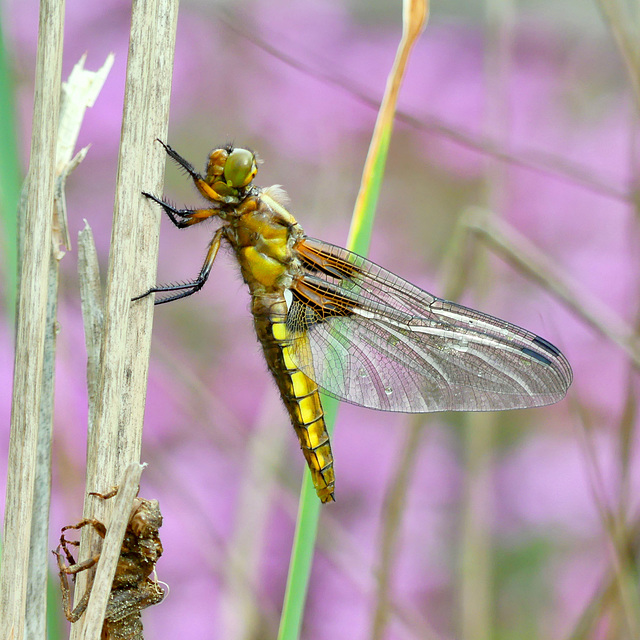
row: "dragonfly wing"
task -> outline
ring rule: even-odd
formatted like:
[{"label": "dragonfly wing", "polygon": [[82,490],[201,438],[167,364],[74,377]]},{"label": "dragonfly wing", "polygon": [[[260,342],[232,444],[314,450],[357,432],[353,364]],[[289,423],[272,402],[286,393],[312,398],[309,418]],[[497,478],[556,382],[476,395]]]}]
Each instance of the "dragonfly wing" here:
[{"label": "dragonfly wing", "polygon": [[408,412],[424,412],[450,410],[499,410],[540,406],[556,402],[564,396],[572,380],[571,368],[560,351],[544,339],[513,324],[433,296],[358,255],[311,238],[306,238],[295,247],[306,272],[294,281],[287,323],[293,359],[300,368],[330,395],[351,403],[380,410]]}]

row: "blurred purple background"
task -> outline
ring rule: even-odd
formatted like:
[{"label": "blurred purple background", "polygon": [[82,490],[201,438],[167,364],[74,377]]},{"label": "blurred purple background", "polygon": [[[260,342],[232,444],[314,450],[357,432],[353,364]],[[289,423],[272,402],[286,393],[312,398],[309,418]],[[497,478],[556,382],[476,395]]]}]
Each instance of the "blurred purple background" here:
[{"label": "blurred purple background", "polygon": [[[609,569],[611,555],[592,486],[594,473],[584,446],[584,426],[573,407],[584,409],[609,505],[618,504],[623,470],[619,431],[629,377],[629,362],[623,353],[540,287],[482,249],[462,301],[543,334],[567,353],[576,377],[568,399],[553,407],[495,415],[489,419],[450,414],[426,416],[404,512],[392,577],[392,599],[401,612],[393,614],[385,638],[460,637],[465,554],[486,529],[490,623],[499,638],[563,638],[573,628]],[[230,254],[221,251],[208,284],[198,296],[156,310],[144,440],[142,497],[159,499],[164,518],[161,534],[165,552],[156,569],[172,591],[163,604],[144,613],[147,638],[275,638],[284,589],[304,461],[256,342],[245,288]],[[258,184],[281,183],[291,196],[291,209],[309,235],[343,245],[376,113],[353,93],[380,98],[400,33],[399,7],[362,3],[263,1],[224,4],[233,14],[230,27],[220,5],[184,1],[179,18],[169,142],[198,168],[214,146],[229,141],[255,149],[263,159]],[[595,14],[564,15],[532,2],[507,32],[512,43],[502,86],[504,118],[489,126],[496,77],[487,62],[496,44],[483,29],[482,17],[459,4],[435,7],[431,22],[414,52],[398,106],[424,124],[435,118],[480,142],[486,134],[514,154],[545,153],[576,163],[621,194],[631,189],[634,110],[628,82],[611,39]],[[551,158],[544,174],[464,148],[441,133],[396,124],[370,257],[435,294],[445,293],[443,264],[456,222],[467,207],[499,202],[498,215],[526,236],[584,288],[631,324],[638,307],[638,226],[629,202],[559,175]],[[303,638],[349,640],[370,637],[385,499],[413,418],[342,405],[333,441],[337,476],[336,504],[323,508]],[[116,63],[94,108],[88,111],[78,145],[92,144],[86,160],[69,179],[67,196],[72,239],[88,219],[106,272],[131,7],[121,0],[92,3],[67,1],[64,78],[85,51],[88,68],[97,69],[112,50]],[[74,251],[63,259],[59,321],[51,549],[55,546],[61,526],[80,519],[83,499],[86,417],[85,353]],[[21,148],[27,165],[37,30],[37,3],[9,0],[2,9],[17,76]],[[158,282],[187,279],[197,275],[214,225],[179,232],[163,218]],[[10,330],[1,323],[0,448],[0,500],[4,501],[12,361]],[[169,165],[164,192],[179,204],[199,202],[191,184]],[[468,429],[493,429],[490,457],[478,464]],[[632,432],[631,496],[639,484]],[[468,529],[469,513],[479,518],[479,530]],[[280,58],[267,52],[261,42],[279,50]],[[285,56],[307,69],[292,68]]]}]

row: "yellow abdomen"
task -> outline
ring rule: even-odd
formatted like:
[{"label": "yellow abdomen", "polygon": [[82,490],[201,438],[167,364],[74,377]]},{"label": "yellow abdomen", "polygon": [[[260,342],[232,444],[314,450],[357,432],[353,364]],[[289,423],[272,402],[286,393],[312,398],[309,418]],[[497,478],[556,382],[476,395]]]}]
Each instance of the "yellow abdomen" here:
[{"label": "yellow abdomen", "polygon": [[252,308],[257,335],[262,345],[268,365],[277,383],[284,403],[288,411],[310,471],[316,492],[323,503],[334,499],[335,480],[331,447],[317,385],[294,364],[290,354],[290,344],[285,323],[286,315],[286,304],[284,296],[254,296]]}]

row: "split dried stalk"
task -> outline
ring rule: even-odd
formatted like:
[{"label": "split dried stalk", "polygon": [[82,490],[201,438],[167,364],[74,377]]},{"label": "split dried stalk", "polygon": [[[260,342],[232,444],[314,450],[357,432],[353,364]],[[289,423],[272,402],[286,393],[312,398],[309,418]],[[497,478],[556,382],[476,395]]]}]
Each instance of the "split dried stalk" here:
[{"label": "split dried stalk", "polygon": [[49,559],[48,546],[49,512],[51,488],[51,447],[53,430],[58,283],[59,277],[59,263],[70,248],[68,229],[65,191],[66,179],[86,155],[88,148],[83,149],[72,157],[86,109],[94,104],[113,62],[113,56],[109,56],[102,68],[97,73],[83,69],[85,55],[73,69],[67,82],[63,83],[56,151],[55,185],[51,251],[48,273],[46,332],[44,351],[40,415],[38,431],[37,462],[34,486],[34,499],[31,535],[25,624],[28,638],[46,638],[46,591]]},{"label": "split dried stalk", "polygon": [[2,623],[2,638],[23,638],[25,628],[27,581],[29,565],[29,537],[23,533],[31,531],[38,435],[42,392],[48,277],[55,183],[55,159],[60,99],[64,6],[64,1],[42,0],[40,14],[31,152],[25,197],[23,246],[18,307],[11,425],[5,514],[3,559],[0,577],[0,619]]},{"label": "split dried stalk", "polygon": [[[88,439],[87,462],[87,492],[98,492],[106,486],[116,486],[129,463],[139,463],[152,323],[152,300],[131,304],[131,297],[154,283],[157,259],[159,212],[144,202],[141,191],[161,191],[164,160],[154,139],[166,138],[178,4],[176,0],[155,0],[133,5],[122,130],[115,199],[111,249],[104,305],[104,321],[96,399],[91,414],[95,421]],[[107,600],[92,594],[84,621],[103,619]],[[85,500],[85,517],[95,517],[104,522],[111,522],[109,504],[95,505]],[[101,545],[95,536],[83,536],[80,551],[83,557],[95,555]],[[83,628],[75,624],[71,638],[99,638],[99,627]]]}]

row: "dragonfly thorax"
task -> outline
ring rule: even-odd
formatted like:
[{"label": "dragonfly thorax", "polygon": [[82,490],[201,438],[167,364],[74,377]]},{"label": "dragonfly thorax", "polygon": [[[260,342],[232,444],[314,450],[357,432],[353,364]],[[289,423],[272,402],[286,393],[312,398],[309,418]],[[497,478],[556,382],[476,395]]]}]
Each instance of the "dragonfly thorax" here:
[{"label": "dragonfly thorax", "polygon": [[260,293],[276,291],[281,292],[290,285],[292,276],[297,272],[296,265],[298,261],[293,252],[293,246],[305,234],[294,218],[276,199],[284,193],[270,188],[261,190],[258,196],[250,196],[235,208],[236,215],[228,218],[226,236],[236,252],[244,278],[253,293]]}]

